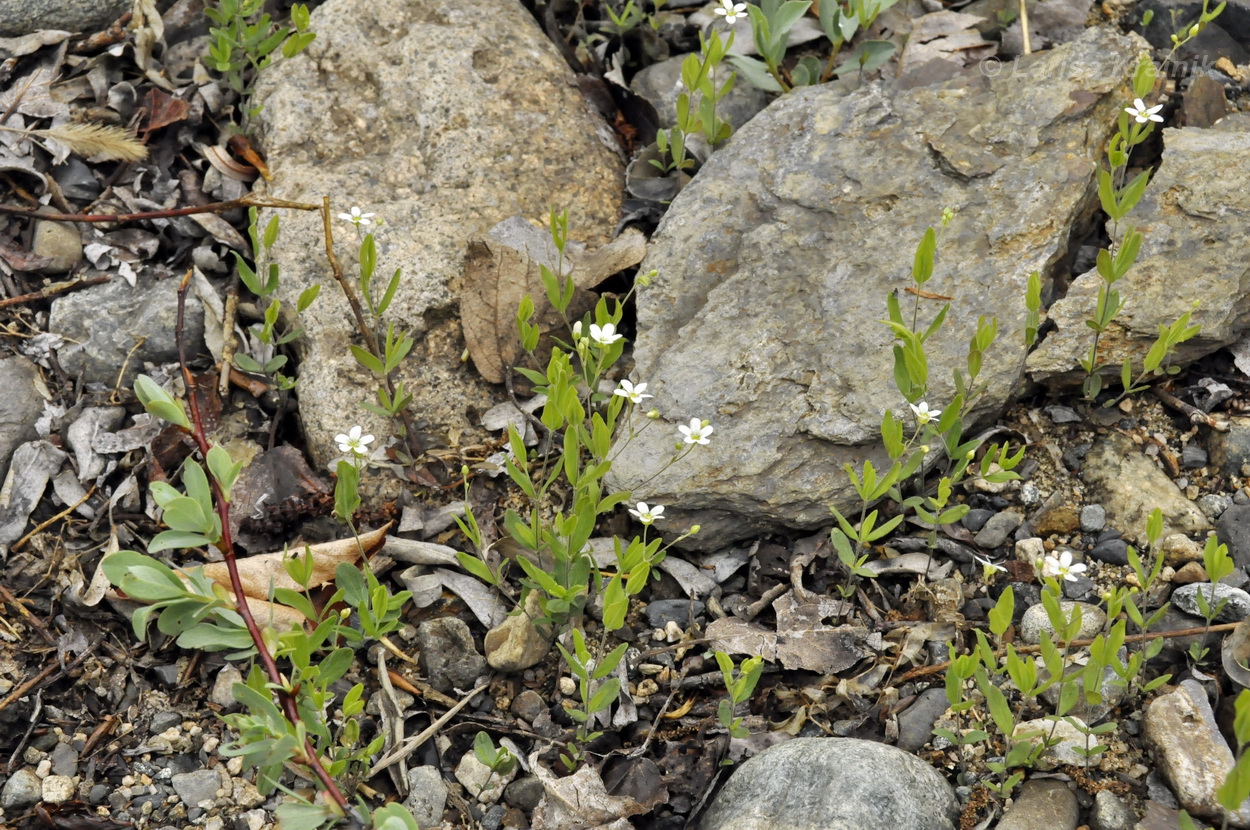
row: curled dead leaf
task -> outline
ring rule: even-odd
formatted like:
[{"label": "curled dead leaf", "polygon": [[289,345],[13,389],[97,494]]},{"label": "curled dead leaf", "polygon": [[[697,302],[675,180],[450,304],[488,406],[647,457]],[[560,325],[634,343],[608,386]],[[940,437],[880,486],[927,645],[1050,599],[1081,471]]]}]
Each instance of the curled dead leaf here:
[{"label": "curled dead leaf", "polygon": [[[502,383],[510,367],[520,359],[521,347],[516,329],[516,311],[527,294],[535,303],[535,320],[543,334],[558,333],[565,322],[547,300],[541,277],[541,265],[556,271],[558,255],[547,231],[536,227],[517,215],[491,228],[484,237],[470,241],[466,260],[461,305],[462,322],[467,348],[480,374],[491,383]],[[564,277],[572,279],[577,289],[567,314],[575,320],[594,307],[597,297],[590,290],[612,274],[641,262],[647,248],[642,233],[631,227],[612,242],[592,251],[582,244],[570,241],[564,251]],[[540,355],[552,347],[549,337],[537,347]]]}]

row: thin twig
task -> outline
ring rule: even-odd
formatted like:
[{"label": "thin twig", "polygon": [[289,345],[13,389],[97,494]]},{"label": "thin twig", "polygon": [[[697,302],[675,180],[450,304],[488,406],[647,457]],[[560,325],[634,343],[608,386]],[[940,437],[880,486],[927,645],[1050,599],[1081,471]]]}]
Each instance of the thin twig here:
[{"label": "thin twig", "polygon": [[470,691],[455,705],[419,734],[408,739],[403,746],[396,749],[377,761],[370,770],[368,777],[371,779],[388,766],[412,754],[419,746],[432,737],[479,693],[487,688],[488,684],[483,684]]},{"label": "thin twig", "polygon": [[104,275],[48,286],[40,290],[13,297],[0,299],[0,308],[49,298],[54,295],[78,289],[87,286],[101,284],[109,281],[110,276]]},{"label": "thin twig", "polygon": [[55,646],[57,641],[38,618],[31,614],[27,608],[2,584],[0,584],[0,599],[12,606],[25,621],[32,626],[49,645]]},{"label": "thin twig", "polygon": [[95,493],[96,485],[93,485],[76,503],[38,525],[11,546],[11,551],[18,551],[34,536],[58,521],[67,517],[83,504]]},{"label": "thin twig", "polygon": [[128,222],[177,217],[209,213],[221,213],[240,208],[280,208],[310,211],[320,210],[320,205],[277,199],[270,199],[250,194],[239,199],[188,207],[124,214],[75,214],[37,213],[38,208],[24,208],[0,204],[0,214],[31,215],[41,220],[61,222]]},{"label": "thin twig", "polygon": [[1229,422],[1211,415],[1179,399],[1169,391],[1159,386],[1155,386],[1150,389],[1161,402],[1181,412],[1187,416],[1191,423],[1204,425],[1219,432],[1227,432],[1231,429]]}]

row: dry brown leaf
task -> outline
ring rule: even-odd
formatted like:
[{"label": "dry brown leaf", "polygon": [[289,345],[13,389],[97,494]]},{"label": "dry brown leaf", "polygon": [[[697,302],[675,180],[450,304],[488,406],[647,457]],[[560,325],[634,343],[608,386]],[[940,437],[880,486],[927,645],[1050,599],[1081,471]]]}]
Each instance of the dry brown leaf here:
[{"label": "dry brown leaf", "polygon": [[[485,236],[469,243],[461,305],[461,317],[467,347],[480,374],[491,383],[503,383],[508,369],[518,361],[521,350],[516,328],[516,311],[525,295],[532,296],[536,309],[535,320],[545,335],[563,326],[563,320],[548,303],[540,274],[542,264],[555,271],[557,254],[548,232],[515,215],[492,228]],[[631,228],[610,243],[591,252],[581,243],[569,242],[565,248],[564,273],[578,287],[568,313],[573,320],[593,308],[597,298],[589,290],[614,273],[641,262],[646,248],[642,233]],[[540,354],[551,345],[549,340],[538,345]]]},{"label": "dry brown leaf", "polygon": [[[367,556],[380,549],[385,540],[389,524],[380,529],[359,535],[359,545],[354,538],[333,541],[309,546],[313,558],[314,568],[309,587],[318,587],[333,580],[335,569],[339,563],[355,564],[363,553]],[[301,551],[294,549],[251,556],[237,560],[239,576],[246,596],[262,600],[270,596],[272,588],[285,588],[298,591],[303,589],[286,572],[282,561]],[[231,583],[225,562],[204,564],[203,572],[211,580],[229,589]]]},{"label": "dry brown leaf", "polygon": [[143,132],[152,131],[186,120],[189,112],[189,106],[187,102],[168,93],[158,88],[151,88],[145,96],[143,107],[145,115],[142,124]]},{"label": "dry brown leaf", "polygon": [[776,631],[731,617],[715,620],[707,626],[706,635],[711,649],[730,653],[758,655],[771,662],[777,662],[787,669],[798,669],[830,674],[842,672],[873,653],[867,642],[868,630],[858,625],[828,626],[821,621],[837,613],[844,604],[839,600],[822,596],[812,603],[800,603],[790,592],[772,603],[777,619]]}]

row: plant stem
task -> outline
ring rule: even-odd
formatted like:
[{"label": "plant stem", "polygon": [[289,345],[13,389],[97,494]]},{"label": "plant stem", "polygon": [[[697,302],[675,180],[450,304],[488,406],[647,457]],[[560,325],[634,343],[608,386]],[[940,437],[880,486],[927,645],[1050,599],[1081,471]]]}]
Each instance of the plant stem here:
[{"label": "plant stem", "polygon": [[[285,715],[292,725],[300,725],[301,719],[295,697],[283,688],[287,683],[265,643],[261,632],[250,610],[239,575],[230,526],[229,504],[215,476],[207,475],[213,494],[215,507],[222,526],[222,536],[217,546],[224,556],[235,601],[235,609],[243,620],[257,650],[258,657],[271,683],[280,688],[273,692]],[[179,352],[179,364],[185,382],[193,429],[191,434],[203,458],[207,459],[210,448],[198,399],[198,387],[187,363],[184,333],[185,325],[185,300],[192,273],[189,269],[179,285],[177,296],[176,339]],[[298,759],[313,771],[327,793],[345,816],[350,810],[349,803],[321,763],[317,752],[310,739],[306,737],[303,746],[303,758]]]}]

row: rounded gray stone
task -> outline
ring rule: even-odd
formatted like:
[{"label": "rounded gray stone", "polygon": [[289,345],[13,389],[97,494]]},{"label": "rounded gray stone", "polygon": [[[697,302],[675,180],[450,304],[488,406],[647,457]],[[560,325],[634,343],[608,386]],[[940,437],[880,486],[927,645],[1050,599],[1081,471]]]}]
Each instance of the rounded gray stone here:
[{"label": "rounded gray stone", "polygon": [[173,775],[170,780],[174,790],[185,805],[189,808],[194,807],[205,801],[212,802],[217,798],[218,791],[222,789],[222,782],[221,777],[215,769],[204,769],[191,772]]},{"label": "rounded gray stone", "polygon": [[420,650],[419,665],[432,687],[443,692],[449,692],[456,688],[467,690],[472,688],[477,678],[487,670],[486,660],[477,652],[469,626],[458,618],[447,617],[424,622],[418,627],[417,643]]},{"label": "rounded gray stone", "polygon": [[1090,824],[1091,830],[1132,830],[1137,823],[1136,817],[1134,813],[1123,800],[1108,790],[1100,790],[1095,795],[1094,804],[1090,814]]},{"label": "rounded gray stone", "polygon": [[[1045,630],[1054,640],[1056,633],[1049,620],[1045,607],[1040,602],[1025,611],[1021,623],[1020,636],[1027,644],[1038,644],[1041,640],[1041,634]],[[1085,603],[1070,601],[1060,601],[1060,608],[1065,616],[1069,616],[1074,608],[1079,606],[1082,613],[1081,625],[1076,639],[1090,639],[1101,630],[1106,621],[1106,614],[1101,608]]]},{"label": "rounded gray stone", "polygon": [[437,826],[441,823],[448,792],[447,785],[438,769],[433,766],[419,766],[408,771],[407,776],[409,794],[403,805],[411,812],[420,827]]},{"label": "rounded gray stone", "polygon": [[700,830],[909,830],[951,830],[959,808],[952,789],[938,772],[912,755],[891,746],[863,740],[836,738],[795,738],[761,752],[734,772],[699,824]]},{"label": "rounded gray stone", "polygon": [[42,798],[42,782],[32,769],[20,769],[11,776],[0,791],[0,807],[7,811],[19,810],[37,803]]},{"label": "rounded gray stone", "polygon": [[1081,510],[1079,516],[1080,527],[1082,531],[1088,533],[1101,531],[1106,526],[1106,513],[1105,508],[1098,504],[1090,504],[1084,506]]},{"label": "rounded gray stone", "polygon": [[1171,598],[1173,603],[1183,612],[1201,616],[1201,610],[1198,605],[1197,594],[1200,589],[1213,610],[1220,602],[1225,603],[1214,619],[1219,621],[1230,622],[1240,621],[1250,615],[1250,593],[1224,584],[1195,583],[1176,587]]},{"label": "rounded gray stone", "polygon": [[1076,797],[1064,782],[1051,779],[1039,779],[1025,782],[1016,796],[1011,806],[997,826],[997,830],[1073,830],[1077,825],[1079,812]]},{"label": "rounded gray stone", "polygon": [[999,547],[1005,543],[1010,533],[1016,529],[1022,522],[1024,517],[1021,513],[1009,510],[1004,510],[993,515],[976,535],[974,539],[974,544],[983,549],[991,549]]}]

